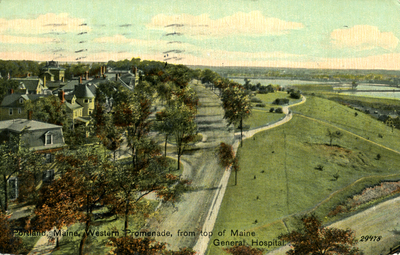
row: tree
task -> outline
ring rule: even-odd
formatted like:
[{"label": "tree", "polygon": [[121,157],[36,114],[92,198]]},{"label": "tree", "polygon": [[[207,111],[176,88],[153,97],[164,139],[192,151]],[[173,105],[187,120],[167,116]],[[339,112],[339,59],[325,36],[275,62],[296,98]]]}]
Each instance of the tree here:
[{"label": "tree", "polygon": [[225,111],[224,118],[228,121],[228,125],[239,122],[239,126],[241,131],[241,141],[242,143],[243,127],[243,119],[247,118],[251,113],[251,107],[250,103],[246,94],[240,85],[234,83],[230,83],[228,87],[225,89],[223,91],[222,97],[223,107]]},{"label": "tree", "polygon": [[250,246],[243,245],[241,246],[236,246],[224,249],[225,251],[233,255],[262,255],[263,253],[263,249],[250,247]]},{"label": "tree", "polygon": [[171,112],[168,112],[164,110],[164,111],[156,113],[156,122],[154,125],[155,130],[159,131],[159,132],[164,134],[165,136],[164,153],[165,158],[167,154],[167,145],[168,137],[172,134],[174,125],[172,122],[173,121],[172,116],[168,115]]},{"label": "tree", "polygon": [[361,254],[358,248],[353,247],[357,242],[353,231],[349,229],[345,230],[334,228],[329,228],[323,227],[321,221],[313,214],[309,216],[304,216],[301,220],[303,225],[303,229],[299,231],[293,231],[287,234],[283,234],[279,236],[279,239],[290,243],[292,249],[285,253],[289,255],[294,254],[310,255],[317,254],[323,255],[334,254],[340,255],[345,254],[353,254],[351,255]]},{"label": "tree", "polygon": [[32,117],[34,119],[53,124],[60,125],[66,125],[68,121],[66,113],[67,109],[65,103],[61,102],[59,98],[55,96],[47,96],[39,99],[35,101],[29,101],[29,100],[25,102],[25,109],[28,111],[32,111],[33,114]]},{"label": "tree", "polygon": [[240,170],[238,162],[238,158],[236,157],[232,147],[232,145],[226,144],[222,142],[221,143],[218,149],[218,154],[219,162],[222,167],[227,168],[231,166],[235,173],[235,185],[237,185],[237,172]]},{"label": "tree", "polygon": [[143,198],[150,193],[154,192],[165,201],[175,201],[185,191],[185,187],[189,182],[185,180],[180,180],[178,176],[170,174],[171,168],[165,157],[159,156],[159,151],[157,145],[153,142],[149,140],[149,144],[142,144],[138,147],[139,151],[138,159],[135,166],[131,165],[116,165],[116,171],[110,172],[111,175],[108,178],[110,185],[115,193],[110,202],[111,210],[115,213],[123,216],[125,221],[124,228],[125,236],[128,228],[128,216],[132,214],[150,215],[150,205]]},{"label": "tree", "polygon": [[26,156],[29,153],[27,149],[20,139],[20,135],[14,135],[16,136],[11,135],[9,139],[11,140],[7,143],[3,142],[0,146],[0,159],[1,157],[0,173],[2,180],[4,198],[4,202],[2,210],[5,212],[8,210],[8,205],[10,193],[8,189],[9,184],[9,180],[14,177],[15,177],[22,172],[24,164],[23,160]]},{"label": "tree", "polygon": [[49,184],[41,186],[39,200],[35,208],[35,215],[28,223],[28,227],[37,231],[44,231],[49,230],[55,227],[58,229],[79,222],[83,222],[85,228],[79,246],[79,254],[83,254],[85,243],[88,236],[88,232],[92,224],[93,218],[93,209],[96,204],[102,204],[106,201],[111,201],[109,197],[113,192],[106,177],[113,168],[104,149],[91,147],[92,148],[82,148],[75,152],[65,152],[56,156],[61,177]]},{"label": "tree", "polygon": [[194,120],[195,116],[193,112],[189,107],[184,104],[173,104],[173,105],[167,109],[167,116],[170,116],[169,119],[172,125],[171,129],[174,131],[172,133],[175,139],[178,159],[178,165],[177,169],[180,170],[180,159],[189,142],[193,141],[195,134],[197,130],[197,125]]},{"label": "tree", "polygon": [[9,220],[8,222],[9,216],[7,216],[2,212],[0,212],[0,234],[1,232],[0,239],[0,253],[13,253],[13,254],[18,252],[18,250],[22,248],[22,240],[18,237],[14,236],[13,230],[10,225],[10,224]]},{"label": "tree", "polygon": [[332,146],[333,139],[338,139],[342,138],[343,135],[344,134],[339,131],[336,131],[334,132],[328,129],[327,130],[327,134],[325,135],[329,137],[330,141],[329,145]]}]

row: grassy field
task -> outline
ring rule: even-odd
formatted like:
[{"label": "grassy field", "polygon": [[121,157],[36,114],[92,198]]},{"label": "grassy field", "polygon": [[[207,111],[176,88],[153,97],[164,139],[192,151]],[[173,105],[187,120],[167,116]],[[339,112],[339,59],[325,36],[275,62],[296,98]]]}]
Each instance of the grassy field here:
[{"label": "grassy field", "polygon": [[[277,121],[285,116],[285,114],[281,113],[271,113],[267,111],[257,110],[258,109],[253,109],[251,114],[248,118],[243,121],[243,124],[246,130],[260,127],[265,125],[269,123]],[[234,126],[238,128],[238,123]],[[235,129],[238,131],[241,129]]]},{"label": "grassy field", "polygon": [[[213,233],[225,230],[230,234],[222,237],[214,237],[210,242],[208,254],[226,254],[221,247],[213,244],[215,238],[221,241],[240,240],[244,238],[230,235],[231,230],[248,231],[255,231],[255,237],[245,237],[246,243],[252,245],[252,240],[276,241],[278,235],[297,228],[297,219],[301,213],[314,212],[327,223],[340,218],[326,218],[327,214],[348,197],[362,191],[365,187],[372,186],[384,180],[399,180],[400,154],[377,144],[378,142],[395,150],[400,149],[400,142],[393,138],[399,135],[395,129],[394,133],[383,124],[366,115],[359,114],[356,118],[354,112],[346,107],[325,99],[315,98],[308,98],[306,103],[293,109],[311,117],[320,119],[324,121],[316,121],[295,114],[290,122],[277,128],[256,134],[253,139],[245,140],[243,147],[238,150],[241,170],[238,174],[238,186],[234,186],[234,173],[229,182]],[[333,145],[329,147],[329,139],[326,135],[328,127],[333,131],[339,130],[325,121],[334,121],[335,125],[348,129],[357,135],[343,131],[343,138],[333,141]],[[370,136],[370,141],[357,136]],[[277,249],[277,245],[272,245],[268,250]],[[383,155],[381,159],[376,158],[377,154]],[[383,138],[378,137],[379,132],[383,134]],[[322,170],[317,167],[323,166]]]},{"label": "grassy field", "polygon": [[[323,98],[309,96],[306,103],[292,108],[293,112],[298,112],[307,116],[330,123],[331,125],[336,126],[348,131],[356,134],[362,137],[380,144],[382,144],[392,149],[400,151],[400,142],[397,140],[400,135],[400,130],[394,130],[393,133],[391,128],[378,121],[369,115],[331,101]],[[332,126],[327,125],[327,128],[333,129]]]}]

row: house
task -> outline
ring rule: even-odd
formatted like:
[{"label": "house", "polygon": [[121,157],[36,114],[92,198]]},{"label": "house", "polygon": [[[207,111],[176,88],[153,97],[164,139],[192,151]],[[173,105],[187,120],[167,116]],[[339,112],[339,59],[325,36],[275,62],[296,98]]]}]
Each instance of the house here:
[{"label": "house", "polygon": [[92,113],[94,109],[95,103],[94,105],[95,97],[95,93],[92,92],[96,89],[94,85],[84,84],[80,84],[76,86],[73,94],[74,94],[76,98],[76,102],[83,107],[82,113],[82,117],[89,117]]},{"label": "house", "polygon": [[[48,164],[49,168],[42,173],[43,181],[51,181],[54,177],[54,157],[54,153],[66,147],[63,136],[62,126],[50,124],[43,122],[27,119],[15,119],[13,120],[0,121],[0,142],[9,142],[13,137],[18,136],[21,140],[23,145],[26,145],[30,151],[34,151],[43,154],[43,163]],[[14,176],[9,179],[10,193],[10,199],[16,199],[18,196],[18,186],[20,185],[17,176]],[[23,179],[21,183],[25,183]]]},{"label": "house", "polygon": [[42,79],[38,78],[32,77],[28,74],[28,76],[24,78],[13,78],[10,80],[16,81],[19,85],[17,90],[16,91],[17,93],[32,94],[45,94],[48,89],[44,84]]},{"label": "house", "polygon": [[19,135],[21,139],[22,143],[29,147],[30,151],[37,151],[43,153],[52,153],[56,151],[60,150],[65,147],[65,143],[63,137],[62,126],[47,123],[28,119],[15,119],[11,120],[0,121],[0,140],[1,142],[10,140],[12,136]]},{"label": "house", "polygon": [[40,72],[39,77],[41,78],[47,82],[62,81],[64,82],[65,80],[65,68],[59,66],[58,62],[54,61],[48,61],[45,66],[40,69]]},{"label": "house", "polygon": [[8,120],[12,119],[23,118],[27,116],[27,113],[25,109],[25,102],[30,100],[33,101],[43,97],[47,96],[43,94],[20,94],[14,93],[12,89],[10,94],[4,97],[3,101],[1,103],[1,108],[0,119],[3,120]]}]

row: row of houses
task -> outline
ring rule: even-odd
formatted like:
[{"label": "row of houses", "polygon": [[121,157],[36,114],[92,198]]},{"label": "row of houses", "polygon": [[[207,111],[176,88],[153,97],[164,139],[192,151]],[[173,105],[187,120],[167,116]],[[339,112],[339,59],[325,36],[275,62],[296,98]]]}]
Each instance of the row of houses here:
[{"label": "row of houses", "polygon": [[[9,78],[18,82],[18,88],[10,91],[2,100],[0,110],[0,142],[8,142],[14,135],[19,135],[23,143],[28,146],[30,150],[42,153],[46,163],[51,163],[54,157],[54,153],[67,147],[66,146],[63,135],[62,126],[45,123],[40,121],[32,120],[32,114],[25,108],[25,104],[28,100],[33,102],[41,98],[48,97],[58,97],[62,103],[66,106],[68,119],[72,120],[73,125],[88,125],[95,106],[95,98],[99,84],[106,82],[114,81],[131,90],[133,90],[138,83],[141,72],[134,67],[128,71],[113,71],[109,70],[104,66],[101,67],[98,75],[90,78],[88,72],[81,76],[77,77],[71,77],[70,81],[65,78],[65,68],[60,67],[58,63],[54,61],[50,61],[42,68],[39,76],[35,77],[29,73],[23,78]],[[16,176],[9,180],[10,190],[15,190],[10,198],[16,198],[18,194],[17,181]],[[49,168],[43,176],[48,179],[54,178],[54,169]]]}]

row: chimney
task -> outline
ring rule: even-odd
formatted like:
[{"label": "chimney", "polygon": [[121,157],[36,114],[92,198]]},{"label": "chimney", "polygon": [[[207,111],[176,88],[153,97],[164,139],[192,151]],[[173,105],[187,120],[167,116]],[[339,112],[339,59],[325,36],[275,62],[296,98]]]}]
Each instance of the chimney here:
[{"label": "chimney", "polygon": [[63,75],[62,80],[63,84],[65,81],[65,77]]},{"label": "chimney", "polygon": [[79,84],[82,84],[82,76],[79,76]]},{"label": "chimney", "polygon": [[103,66],[103,74],[107,73],[106,72],[106,66]]},{"label": "chimney", "polygon": [[46,75],[44,75],[43,78],[43,86],[46,87]]},{"label": "chimney", "polygon": [[88,80],[89,80],[89,71],[86,71],[85,74],[85,79]]},{"label": "chimney", "polygon": [[31,77],[31,73],[29,71],[27,74],[27,78]]},{"label": "chimney", "polygon": [[32,113],[33,113],[30,109],[28,112],[28,120],[32,120]]},{"label": "chimney", "polygon": [[134,65],[132,69],[134,75],[136,76],[137,74],[137,69]]},{"label": "chimney", "polygon": [[59,95],[59,96],[61,103],[64,103],[65,101],[65,92],[62,90],[61,90],[58,95]]},{"label": "chimney", "polygon": [[118,81],[119,76],[117,72],[116,75],[116,81]]},{"label": "chimney", "polygon": [[12,94],[14,93],[14,90],[12,89],[9,90],[11,95]]},{"label": "chimney", "polygon": [[98,76],[102,77],[103,75],[103,67],[101,65],[100,70],[100,75]]}]

